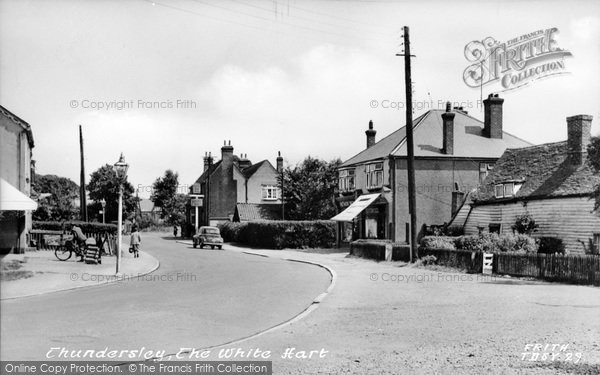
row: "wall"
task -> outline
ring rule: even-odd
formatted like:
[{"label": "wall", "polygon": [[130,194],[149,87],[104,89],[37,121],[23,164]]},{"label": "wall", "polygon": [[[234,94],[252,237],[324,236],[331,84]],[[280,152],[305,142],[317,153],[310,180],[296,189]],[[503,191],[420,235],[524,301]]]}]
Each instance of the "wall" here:
[{"label": "wall", "polygon": [[237,187],[238,181],[231,179],[223,179],[222,176],[223,171],[221,163],[210,177],[210,186],[209,197],[210,201],[209,206],[209,216],[211,220],[227,219],[234,214],[235,206],[237,199]]},{"label": "wall", "polygon": [[[477,187],[479,183],[479,162],[492,163],[496,160],[488,159],[415,159],[415,173],[417,220],[417,232],[421,231],[422,225],[442,224],[451,220],[451,214],[452,192],[454,188],[454,182],[458,182],[460,190],[467,191]],[[404,241],[406,237],[406,223],[410,223],[410,217],[408,207],[408,182],[406,166],[406,159],[395,159],[396,182],[394,187],[395,193],[395,241]]]},{"label": "wall", "polygon": [[277,172],[274,167],[267,163],[263,163],[259,169],[247,180],[248,189],[248,203],[261,203],[268,204],[272,203],[274,204],[281,203],[281,199],[273,200],[262,200],[262,185],[273,185],[279,187],[277,179]]},{"label": "wall", "polygon": [[563,198],[528,201],[524,207],[524,202],[515,202],[502,204],[474,206],[465,225],[465,234],[470,235],[479,233],[477,226],[484,226],[487,232],[489,223],[501,223],[502,233],[512,233],[511,227],[515,222],[517,216],[526,212],[532,215],[539,227],[533,236],[548,236],[562,238],[567,252],[571,254],[585,254],[594,233],[600,232],[600,217],[592,212],[594,201],[585,197],[574,197],[570,198]]},{"label": "wall", "polygon": [[[21,126],[4,116],[0,116],[0,176],[12,185],[28,196],[30,196],[31,190],[31,152],[26,133]],[[0,220],[0,228],[2,228],[0,235],[0,247],[5,249],[17,246],[23,248],[28,246],[27,239],[27,234],[31,228],[31,210],[17,216],[14,212],[10,215],[6,214]]]}]

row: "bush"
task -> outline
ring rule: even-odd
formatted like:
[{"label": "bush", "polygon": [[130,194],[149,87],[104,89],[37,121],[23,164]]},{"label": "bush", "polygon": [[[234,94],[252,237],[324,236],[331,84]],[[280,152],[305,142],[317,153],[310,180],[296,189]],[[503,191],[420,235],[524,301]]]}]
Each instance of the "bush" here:
[{"label": "bush", "polygon": [[458,249],[470,251],[476,251],[491,252],[497,249],[496,245],[499,241],[499,236],[495,233],[484,233],[484,234],[468,236],[461,236],[456,239],[455,244],[456,248]]},{"label": "bush", "polygon": [[500,236],[497,245],[498,250],[502,252],[516,252],[535,253],[538,248],[535,239],[527,235],[521,234],[514,235],[510,234]]},{"label": "bush", "polygon": [[515,235],[509,234],[499,236],[495,233],[486,233],[478,235],[453,237],[434,236],[423,237],[420,248],[425,250],[432,249],[461,250],[479,252],[521,252],[532,253],[536,252],[538,247],[534,238],[524,234],[519,234]]},{"label": "bush", "polygon": [[565,254],[565,246],[562,239],[554,237],[537,237],[538,247],[538,253],[542,253],[549,254],[558,253]]},{"label": "bush", "polygon": [[437,262],[437,258],[433,255],[427,255],[421,258],[420,257],[420,261],[423,266],[431,265],[435,265]]},{"label": "bush", "polygon": [[455,240],[453,237],[431,236],[426,236],[421,239],[420,247],[424,249],[447,249],[452,250],[456,249],[455,244]]},{"label": "bush", "polygon": [[73,221],[66,222],[50,221],[32,221],[32,229],[48,230],[59,231],[70,231],[73,226],[79,226],[84,233],[102,233],[107,232],[111,234],[117,234],[117,225],[111,224],[105,224],[93,222]]},{"label": "bush", "polygon": [[232,223],[228,222],[219,225],[222,237],[228,242],[238,242],[253,246],[277,249],[286,248],[314,248],[323,247],[327,248],[335,246],[336,234],[336,223],[332,221],[258,221],[256,222]]}]

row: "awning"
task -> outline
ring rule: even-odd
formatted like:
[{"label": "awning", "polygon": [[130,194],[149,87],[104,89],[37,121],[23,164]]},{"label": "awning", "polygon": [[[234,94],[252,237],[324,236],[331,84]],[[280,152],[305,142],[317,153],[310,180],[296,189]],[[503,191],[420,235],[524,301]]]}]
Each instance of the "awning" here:
[{"label": "awning", "polygon": [[380,196],[380,192],[376,194],[371,194],[363,195],[358,198],[347,208],[339,214],[330,219],[336,221],[347,222],[351,221]]},{"label": "awning", "polygon": [[37,203],[28,197],[16,188],[6,181],[0,177],[0,211],[16,211],[37,210]]}]

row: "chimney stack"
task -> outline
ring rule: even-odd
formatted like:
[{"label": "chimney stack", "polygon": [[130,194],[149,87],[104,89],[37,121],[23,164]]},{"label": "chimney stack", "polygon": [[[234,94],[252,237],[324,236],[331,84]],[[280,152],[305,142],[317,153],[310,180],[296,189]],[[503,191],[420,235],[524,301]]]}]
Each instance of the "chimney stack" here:
[{"label": "chimney stack", "polygon": [[233,149],[234,149],[231,145],[231,140],[228,145],[224,140],[224,145],[221,149],[222,155],[221,159],[222,167],[222,179],[233,180]]},{"label": "chimney stack", "polygon": [[582,165],[585,161],[587,157],[587,148],[591,141],[591,125],[593,117],[590,115],[577,115],[575,116],[567,117],[568,138],[567,142],[568,146],[568,156],[569,160],[572,165]]},{"label": "chimney stack", "polygon": [[280,151],[278,151],[278,155],[276,159],[276,168],[278,173],[281,173],[283,170],[283,158]]},{"label": "chimney stack", "polygon": [[238,165],[240,169],[244,169],[251,166],[252,165],[251,161],[247,158],[247,154],[240,154],[240,158],[238,162]]},{"label": "chimney stack", "polygon": [[203,157],[204,167],[203,171],[205,172],[209,167],[209,159],[208,154],[209,153],[205,152],[205,156]]},{"label": "chimney stack", "polygon": [[497,94],[489,94],[488,98],[483,101],[484,105],[484,126],[483,135],[489,138],[496,139],[503,139],[503,123],[502,119],[503,115],[503,105],[504,99],[500,98]]},{"label": "chimney stack", "polygon": [[371,147],[372,146],[376,143],[376,130],[373,129],[373,123],[371,119],[369,122],[369,126],[368,130],[365,131],[367,142],[367,148]]},{"label": "chimney stack", "polygon": [[453,155],[454,137],[454,121],[455,113],[451,112],[451,103],[447,102],[446,108],[446,112],[442,113],[443,129],[443,142],[442,153],[449,155]]}]

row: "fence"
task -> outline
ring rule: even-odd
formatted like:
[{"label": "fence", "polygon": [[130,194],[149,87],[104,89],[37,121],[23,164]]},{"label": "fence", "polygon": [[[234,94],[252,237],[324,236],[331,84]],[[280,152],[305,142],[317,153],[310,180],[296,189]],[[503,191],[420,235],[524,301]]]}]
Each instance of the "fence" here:
[{"label": "fence", "polygon": [[[506,253],[494,253],[493,268],[493,273],[525,277],[533,277],[553,281],[600,286],[600,255],[571,255],[534,253],[530,254]],[[435,255],[438,264],[465,269],[469,272],[482,273],[483,253],[460,250],[432,249],[420,249],[418,254],[422,257],[428,255]]]},{"label": "fence", "polygon": [[[29,241],[32,246],[39,250],[53,250],[57,248],[62,240],[68,240],[72,239],[72,234],[65,234],[61,231],[43,230],[32,229],[29,233]],[[107,239],[108,251],[111,254],[115,248],[116,250],[117,237],[116,235],[106,234]],[[84,234],[88,239],[92,238],[97,243],[104,238],[105,235],[101,233],[94,233],[84,232]]]}]

